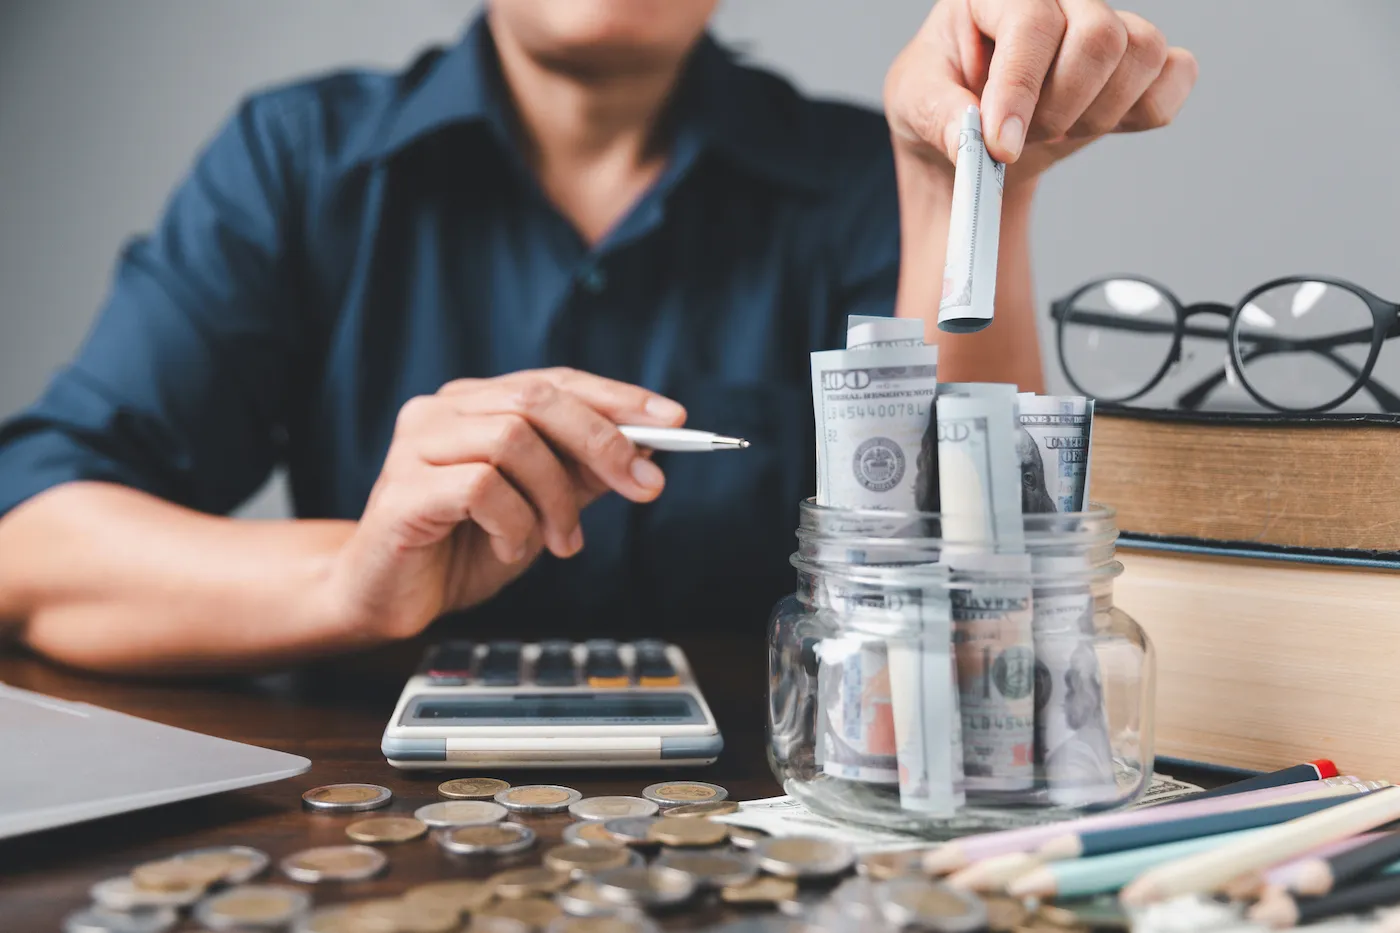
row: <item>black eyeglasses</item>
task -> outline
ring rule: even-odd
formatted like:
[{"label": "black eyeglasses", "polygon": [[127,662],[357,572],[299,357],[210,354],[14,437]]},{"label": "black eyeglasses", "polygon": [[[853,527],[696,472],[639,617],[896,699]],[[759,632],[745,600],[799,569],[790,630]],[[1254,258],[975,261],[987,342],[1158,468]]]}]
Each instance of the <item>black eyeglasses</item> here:
[{"label": "black eyeglasses", "polygon": [[1211,302],[1183,305],[1168,288],[1139,276],[1116,276],[1090,282],[1050,306],[1057,328],[1057,349],[1064,373],[1077,392],[1107,402],[1128,402],[1143,397],[1183,360],[1183,348],[1192,347],[1208,358],[1224,343],[1225,354],[1218,368],[1181,390],[1176,405],[1187,410],[1199,408],[1222,383],[1238,383],[1260,404],[1285,413],[1314,413],[1336,408],[1364,389],[1385,412],[1400,413],[1400,397],[1371,376],[1385,340],[1400,336],[1400,307],[1352,283],[1319,275],[1279,278],[1252,289],[1233,306]]}]

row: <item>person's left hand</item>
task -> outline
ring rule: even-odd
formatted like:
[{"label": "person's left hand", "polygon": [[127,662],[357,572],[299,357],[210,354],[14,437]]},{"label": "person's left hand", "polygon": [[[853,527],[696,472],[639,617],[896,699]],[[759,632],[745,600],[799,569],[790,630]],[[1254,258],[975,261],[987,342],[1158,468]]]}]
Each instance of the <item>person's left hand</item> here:
[{"label": "person's left hand", "polygon": [[980,105],[985,142],[992,158],[1008,163],[1007,185],[1033,180],[1050,165],[1093,140],[1111,132],[1133,132],[1167,125],[1182,107],[1197,77],[1197,62],[1187,49],[1169,47],[1160,30],[1136,14],[1112,10],[1104,0],[939,0],[918,33],[892,64],[885,83],[885,108],[900,158],[913,158],[951,175],[962,117],[969,105]]}]

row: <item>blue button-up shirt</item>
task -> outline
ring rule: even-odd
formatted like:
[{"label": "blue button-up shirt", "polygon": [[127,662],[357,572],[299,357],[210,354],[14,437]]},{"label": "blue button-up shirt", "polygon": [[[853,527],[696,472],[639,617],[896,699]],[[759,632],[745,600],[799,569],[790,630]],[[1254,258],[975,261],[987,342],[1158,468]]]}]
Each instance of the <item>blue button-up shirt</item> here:
[{"label": "blue button-up shirt", "polygon": [[514,143],[512,116],[488,27],[479,20],[455,47],[427,54],[402,73],[341,73],[252,96],[201,154],[153,232],[124,249],[108,300],[75,360],[55,377],[40,400],[0,429],[0,514],[52,485],[80,479],[121,483],[207,513],[228,513],[285,464],[298,517],[358,518],[381,467],[400,405],[457,377],[488,377],[529,368],[568,366],[649,387],[686,405],[691,426],[750,438],[746,452],[656,455],[669,480],[659,501],[639,506],[610,494],[584,512],[585,550],[566,562],[545,554],[522,578],[468,616],[529,624],[593,634],[720,627],[758,632],[771,604],[794,585],[789,564],[798,501],[814,489],[814,446],[808,353],[841,345],[846,314],[891,314],[897,274],[897,207],[888,131],[880,115],[845,105],[807,100],[771,74],[743,66],[707,36],[693,52],[675,100],[675,136],[664,174],[602,241],[591,247],[545,197]]}]

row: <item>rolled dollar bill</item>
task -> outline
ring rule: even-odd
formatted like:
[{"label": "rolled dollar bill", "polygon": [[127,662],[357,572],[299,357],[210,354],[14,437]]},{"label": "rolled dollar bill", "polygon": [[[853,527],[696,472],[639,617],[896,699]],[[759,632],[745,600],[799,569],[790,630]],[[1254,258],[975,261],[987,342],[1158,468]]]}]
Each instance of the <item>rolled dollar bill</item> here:
[{"label": "rolled dollar bill", "polygon": [[921,319],[896,318],[861,315],[850,315],[848,319],[846,349],[919,346],[924,346],[924,325]]},{"label": "rolled dollar bill", "polygon": [[986,327],[993,321],[1004,172],[1004,165],[993,160],[987,152],[981,131],[980,114],[976,106],[968,106],[960,131],[950,215],[943,289],[939,310],[938,325],[941,330],[954,333],[976,332]]},{"label": "rolled dollar bill", "polygon": [[1023,394],[1017,397],[1017,416],[1020,428],[1017,440],[1017,454],[1022,476],[1022,510],[1026,513],[1069,513],[1082,511],[1086,503],[1094,401],[1079,396],[1044,396]]},{"label": "rolled dollar bill", "polygon": [[977,395],[945,395],[936,399],[939,484],[944,538],[953,544],[975,546],[1002,553],[1025,553],[1025,540],[1016,449],[1016,400],[1013,392]]},{"label": "rolled dollar bill", "polygon": [[826,774],[845,779],[880,784],[896,784],[898,780],[893,713],[891,702],[887,651],[883,640],[849,636],[823,639],[817,649],[820,661],[818,677],[819,709],[818,737],[823,746],[820,751],[821,767]]},{"label": "rolled dollar bill", "polygon": [[[938,451],[936,405],[931,411],[924,438],[921,444],[918,466],[919,475],[928,478],[916,488],[916,506],[920,511],[939,512],[941,499],[938,477],[937,449]],[[1016,395],[1016,386],[1002,383],[940,382],[936,390],[936,396],[953,395]]]}]

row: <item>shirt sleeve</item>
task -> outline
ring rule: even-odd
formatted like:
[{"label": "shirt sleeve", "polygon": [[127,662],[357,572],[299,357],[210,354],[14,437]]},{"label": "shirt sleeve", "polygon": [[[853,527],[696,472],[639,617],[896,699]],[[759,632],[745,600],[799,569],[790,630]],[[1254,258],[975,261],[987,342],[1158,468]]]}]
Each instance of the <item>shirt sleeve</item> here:
[{"label": "shirt sleeve", "polygon": [[294,266],[297,219],[289,180],[295,176],[292,109],[282,98],[267,96],[246,102],[207,147],[173,195],[152,234],[132,240],[121,252],[108,298],[73,361],[59,372],[34,404],[0,427],[0,516],[45,489],[76,480],[100,480],[126,485],[203,512],[224,513],[237,506],[262,484],[278,458],[292,358],[301,339]]}]

